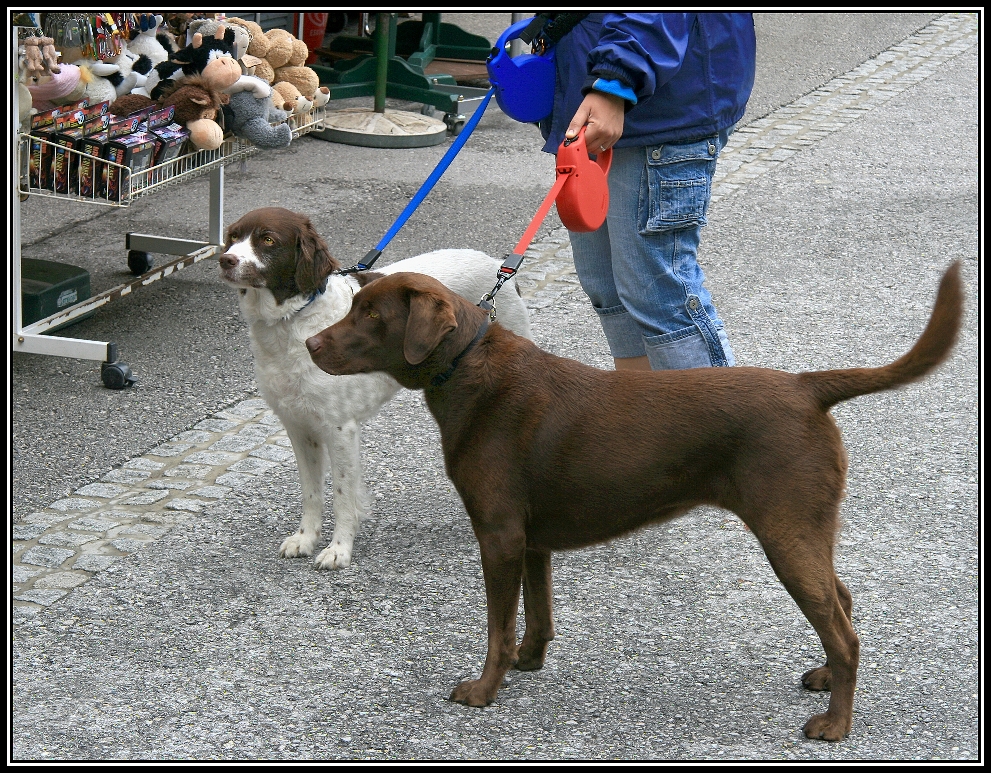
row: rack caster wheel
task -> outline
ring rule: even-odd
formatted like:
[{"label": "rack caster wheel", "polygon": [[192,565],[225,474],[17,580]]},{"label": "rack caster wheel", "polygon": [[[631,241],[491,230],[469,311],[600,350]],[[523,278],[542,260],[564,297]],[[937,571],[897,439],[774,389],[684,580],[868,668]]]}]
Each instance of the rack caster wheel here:
[{"label": "rack caster wheel", "polygon": [[452,116],[448,113],[443,119],[452,135],[456,137],[461,133],[466,123],[466,119],[461,116]]},{"label": "rack caster wheel", "polygon": [[105,362],[101,364],[101,377],[105,386],[111,389],[120,390],[124,389],[132,385],[137,379],[132,373],[128,365],[117,360],[116,362]]},{"label": "rack caster wheel", "polygon": [[129,269],[134,275],[139,276],[149,271],[153,266],[153,261],[150,254],[143,251],[133,250],[129,250],[127,260]]}]

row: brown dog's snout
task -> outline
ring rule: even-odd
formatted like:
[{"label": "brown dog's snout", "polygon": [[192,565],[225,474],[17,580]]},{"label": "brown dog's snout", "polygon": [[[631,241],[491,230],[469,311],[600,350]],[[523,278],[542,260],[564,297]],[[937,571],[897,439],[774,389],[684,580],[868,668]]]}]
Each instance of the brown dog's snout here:
[{"label": "brown dog's snout", "polygon": [[306,347],[312,356],[317,354],[322,349],[322,338],[320,334],[317,334],[306,339],[305,344]]},{"label": "brown dog's snout", "polygon": [[230,270],[235,268],[238,264],[239,260],[237,256],[230,253],[223,253],[218,259],[221,268],[225,270]]}]

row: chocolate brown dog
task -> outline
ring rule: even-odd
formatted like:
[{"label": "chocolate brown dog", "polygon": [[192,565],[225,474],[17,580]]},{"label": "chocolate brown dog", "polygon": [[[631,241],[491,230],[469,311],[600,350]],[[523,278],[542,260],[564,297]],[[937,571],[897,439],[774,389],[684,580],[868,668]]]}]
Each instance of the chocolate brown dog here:
[{"label": "chocolate brown dog", "polygon": [[[833,550],[848,461],[829,407],[856,396],[897,387],[925,376],[949,356],[961,324],[964,297],[958,262],[943,277],[930,322],[909,353],[887,366],[791,374],[768,369],[738,367],[644,373],[604,371],[549,354],[497,324],[489,325],[485,313],[427,276],[399,272],[372,282],[355,295],[347,317],[305,341],[316,365],[333,375],[385,371],[406,387],[424,389],[427,405],[439,425],[447,472],[461,496],[480,546],[488,609],[488,652],[480,679],[459,683],[450,700],[480,707],[492,702],[508,668],[540,669],[553,634],[550,552],[597,543],[641,527],[681,515],[699,505],[716,505],[736,513],[759,540],[777,576],[815,629],[826,652],[826,664],[803,675],[806,688],[832,691],[827,712],[811,717],[803,728],[807,737],[839,741],[850,731],[860,644],[851,624],[852,598],[833,569]],[[515,618],[522,579],[526,624],[524,638],[517,648]]]}]

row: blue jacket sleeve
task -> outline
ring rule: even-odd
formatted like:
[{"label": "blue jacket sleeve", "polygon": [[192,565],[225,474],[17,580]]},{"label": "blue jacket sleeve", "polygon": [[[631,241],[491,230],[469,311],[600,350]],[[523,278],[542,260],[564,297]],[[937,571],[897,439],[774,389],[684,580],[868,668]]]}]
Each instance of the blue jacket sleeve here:
[{"label": "blue jacket sleeve", "polygon": [[589,73],[581,93],[588,93],[596,79],[616,80],[631,88],[639,101],[643,101],[677,74],[683,64],[694,14],[678,13],[628,14],[606,13],[603,18],[602,29],[597,45],[588,53]]}]

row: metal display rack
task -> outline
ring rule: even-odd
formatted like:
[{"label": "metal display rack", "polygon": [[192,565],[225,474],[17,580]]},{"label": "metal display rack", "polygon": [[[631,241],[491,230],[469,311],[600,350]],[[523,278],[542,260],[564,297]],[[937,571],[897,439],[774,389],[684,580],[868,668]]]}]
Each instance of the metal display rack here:
[{"label": "metal display rack", "polygon": [[[119,361],[116,344],[44,334],[108,303],[214,255],[224,246],[223,203],[225,165],[257,152],[258,148],[244,139],[227,138],[218,150],[187,153],[165,163],[134,173],[128,168],[20,132],[16,89],[12,89],[11,129],[12,145],[11,184],[14,191],[10,223],[11,255],[13,351],[101,361],[101,377],[107,387],[119,389],[129,386],[133,379],[127,365]],[[131,202],[162,189],[205,175],[210,177],[208,241],[199,241],[127,232],[128,265],[137,278],[84,300],[25,326],[22,311],[20,197],[34,195],[99,206],[128,207]],[[117,194],[111,199],[96,193],[83,194],[80,180],[60,191],[38,187],[31,175],[31,161],[39,170],[42,151],[64,154],[70,169],[85,159],[110,174],[116,174],[120,182]],[[295,138],[322,128],[327,112],[325,107],[288,118]],[[149,252],[179,257],[152,270]],[[17,71],[17,27],[13,30],[12,73]]]}]

